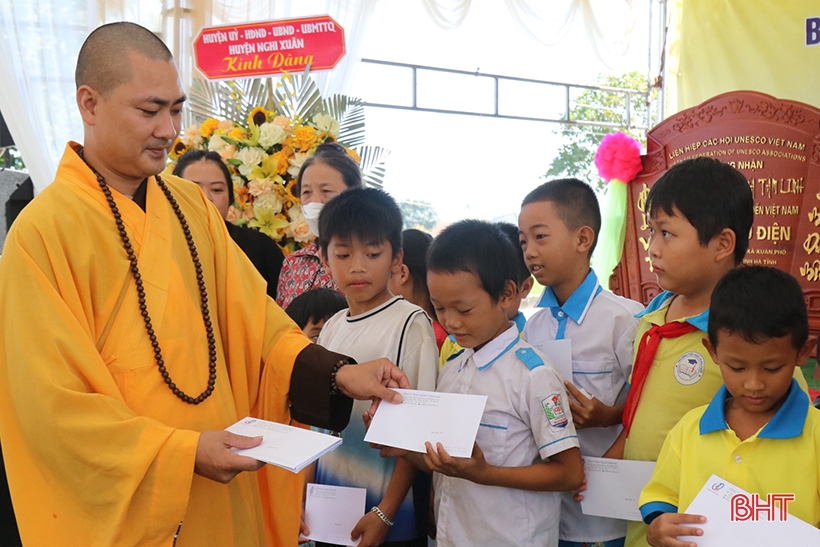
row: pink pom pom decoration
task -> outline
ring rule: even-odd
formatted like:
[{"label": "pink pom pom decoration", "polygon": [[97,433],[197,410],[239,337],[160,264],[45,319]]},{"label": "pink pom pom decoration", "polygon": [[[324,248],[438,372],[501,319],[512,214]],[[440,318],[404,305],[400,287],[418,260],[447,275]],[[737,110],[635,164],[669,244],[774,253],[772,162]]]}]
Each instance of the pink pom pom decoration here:
[{"label": "pink pom pom decoration", "polygon": [[605,135],[596,153],[594,162],[600,176],[607,182],[615,179],[625,183],[631,182],[642,169],[641,154],[641,145],[633,138],[621,132],[617,132]]}]

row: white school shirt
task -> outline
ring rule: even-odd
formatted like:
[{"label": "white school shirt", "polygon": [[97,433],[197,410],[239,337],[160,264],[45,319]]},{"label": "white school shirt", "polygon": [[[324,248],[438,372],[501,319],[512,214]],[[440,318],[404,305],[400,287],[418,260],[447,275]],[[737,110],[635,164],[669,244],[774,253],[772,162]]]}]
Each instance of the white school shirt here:
[{"label": "white school shirt", "polygon": [[[608,406],[625,403],[627,393],[627,383],[633,362],[633,345],[639,320],[634,316],[644,309],[640,303],[613,294],[602,289],[593,271],[561,307],[550,287],[546,288],[538,306],[543,308],[529,319],[523,333],[523,338],[537,349],[556,339],[571,339],[573,384],[585,390]],[[574,501],[571,494],[562,494],[560,539],[574,542],[600,542],[624,537],[626,533],[626,521],[583,515],[580,503]],[[605,428],[587,428],[578,430],[582,456],[601,457],[620,434],[622,426],[616,425]]]},{"label": "white school shirt", "polygon": [[[355,316],[348,316],[348,310],[342,310],[326,322],[319,336],[318,344],[332,351],[350,356],[360,363],[386,357],[399,366],[407,376],[412,388],[430,391],[435,389],[438,367],[438,350],[431,321],[421,308],[397,296],[372,310]],[[369,401],[354,401],[350,423],[341,434],[343,442],[339,448],[321,457],[316,468],[316,483],[367,488],[366,509],[380,503],[385,494],[393,472],[395,459],[382,457],[364,441],[365,429],[361,416],[371,405]],[[388,533],[387,541],[407,541],[419,537],[416,524],[413,489],[411,488],[393,519],[395,524]]]},{"label": "white school shirt", "polygon": [[[488,464],[506,467],[527,466],[574,447],[578,447],[578,440],[567,404],[567,396],[560,377],[547,358],[520,339],[517,327],[511,326],[508,330],[489,342],[477,352],[469,349],[445,364],[439,376],[437,391],[484,395],[488,397],[476,440]],[[554,547],[558,545],[558,524],[561,498],[557,492],[536,492],[500,487],[479,485],[463,479],[453,478],[434,473],[434,484],[438,547],[485,546],[489,547],[520,546]]]}]

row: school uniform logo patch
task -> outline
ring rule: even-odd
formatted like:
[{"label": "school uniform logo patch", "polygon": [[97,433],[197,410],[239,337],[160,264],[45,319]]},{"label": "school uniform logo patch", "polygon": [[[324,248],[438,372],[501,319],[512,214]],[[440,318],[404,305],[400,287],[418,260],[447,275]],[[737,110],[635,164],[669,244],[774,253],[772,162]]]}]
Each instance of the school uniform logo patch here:
[{"label": "school uniform logo patch", "polygon": [[674,375],[676,380],[681,384],[686,386],[695,384],[703,377],[705,369],[705,362],[703,357],[697,352],[687,352],[680,356],[677,360],[674,367]]},{"label": "school uniform logo patch", "polygon": [[551,427],[560,429],[565,428],[568,424],[568,420],[561,395],[558,393],[554,393],[540,400],[540,402],[545,412],[548,422]]}]

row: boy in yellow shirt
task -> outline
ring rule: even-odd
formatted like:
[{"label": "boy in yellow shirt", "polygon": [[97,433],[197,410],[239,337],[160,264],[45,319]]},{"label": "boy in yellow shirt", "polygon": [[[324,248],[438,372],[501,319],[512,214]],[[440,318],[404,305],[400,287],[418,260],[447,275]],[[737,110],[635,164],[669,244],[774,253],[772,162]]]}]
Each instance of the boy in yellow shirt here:
[{"label": "boy in yellow shirt", "polygon": [[[707,328],[712,291],[722,277],[741,263],[746,253],[754,216],[754,199],[744,175],[729,165],[711,158],[701,157],[680,162],[667,171],[655,184],[647,197],[646,208],[650,233],[649,257],[662,292],[638,315],[641,319],[635,341],[635,362],[630,380],[630,388],[623,414],[624,430],[605,456],[633,460],[656,461],[668,432],[690,410],[709,403],[723,383],[718,366],[714,363],[702,344]],[[646,547],[646,525],[631,521],[627,528],[626,547]],[[795,375],[805,391],[807,385],[798,369]]]},{"label": "boy in yellow shirt", "polygon": [[[787,273],[772,268],[748,267],[734,270],[726,275],[715,288],[711,301],[707,338],[704,343],[711,357],[718,366],[725,384],[708,405],[688,412],[669,434],[664,443],[652,478],[643,491],[639,502],[643,518],[648,523],[647,542],[654,547],[680,547],[694,545],[678,540],[677,536],[700,536],[704,532],[696,525],[705,521],[703,516],[677,513],[688,506],[709,478],[713,474],[765,499],[769,493],[792,493],[795,499],[787,506],[790,514],[816,526],[820,525],[820,478],[816,472],[820,463],[820,410],[815,409],[793,377],[796,368],[804,364],[813,346],[808,340],[808,318],[802,291],[797,281]],[[798,476],[793,469],[804,470]]]}]

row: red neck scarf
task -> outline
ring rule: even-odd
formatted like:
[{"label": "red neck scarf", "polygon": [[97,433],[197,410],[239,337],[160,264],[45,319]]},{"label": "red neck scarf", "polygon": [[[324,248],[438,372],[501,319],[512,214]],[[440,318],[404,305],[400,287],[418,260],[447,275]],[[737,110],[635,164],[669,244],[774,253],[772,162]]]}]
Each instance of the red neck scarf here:
[{"label": "red neck scarf", "polygon": [[632,379],[623,414],[623,425],[628,437],[635,414],[640,401],[642,390],[658,349],[661,339],[668,338],[676,338],[699,329],[690,323],[674,321],[661,325],[653,325],[642,337],[638,348],[632,373]]}]

